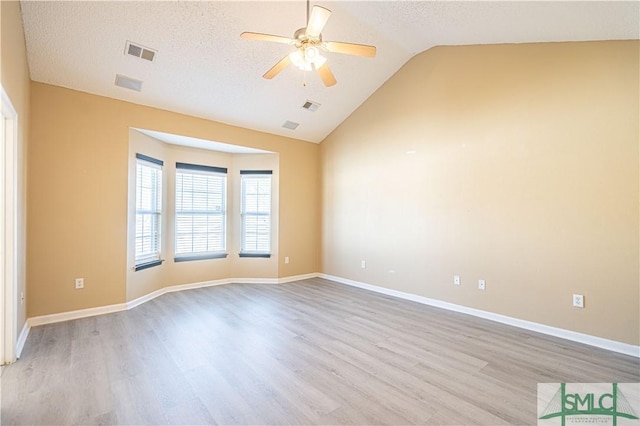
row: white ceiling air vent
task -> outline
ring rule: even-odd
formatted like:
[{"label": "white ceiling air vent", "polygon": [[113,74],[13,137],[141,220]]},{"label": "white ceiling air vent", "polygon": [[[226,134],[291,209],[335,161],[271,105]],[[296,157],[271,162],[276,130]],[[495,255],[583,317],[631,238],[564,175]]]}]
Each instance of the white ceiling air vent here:
[{"label": "white ceiling air vent", "polygon": [[312,112],[314,112],[321,106],[319,103],[309,100],[307,100],[302,106],[302,108],[308,110]]},{"label": "white ceiling air vent", "polygon": [[295,130],[299,125],[300,124],[295,122],[289,121],[288,120],[281,126],[283,127],[291,130]]},{"label": "white ceiling air vent", "polygon": [[152,49],[127,41],[125,45],[125,54],[133,56],[144,59],[149,61],[153,61],[157,50]]},{"label": "white ceiling air vent", "polygon": [[142,81],[138,80],[122,75],[116,74],[115,85],[124,88],[134,90],[140,92],[142,87]]}]

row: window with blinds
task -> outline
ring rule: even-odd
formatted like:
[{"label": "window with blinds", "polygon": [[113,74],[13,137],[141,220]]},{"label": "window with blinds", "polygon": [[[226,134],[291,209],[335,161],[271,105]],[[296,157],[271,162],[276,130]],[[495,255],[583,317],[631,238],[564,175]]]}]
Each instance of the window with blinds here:
[{"label": "window with blinds", "polygon": [[223,168],[182,163],[176,163],[176,186],[175,251],[175,261],[197,260],[226,257],[226,203],[227,169]]},{"label": "window with blinds", "polygon": [[271,249],[271,183],[272,171],[241,171],[241,248],[240,257],[270,257]]},{"label": "window with blinds", "polygon": [[161,264],[161,238],[162,216],[162,175],[163,161],[140,154],[136,154],[136,216],[135,239],[135,266],[137,270]]}]

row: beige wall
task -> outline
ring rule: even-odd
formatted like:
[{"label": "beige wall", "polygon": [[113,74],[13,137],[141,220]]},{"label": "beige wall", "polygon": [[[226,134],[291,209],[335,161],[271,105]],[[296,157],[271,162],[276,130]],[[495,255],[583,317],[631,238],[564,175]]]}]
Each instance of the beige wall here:
[{"label": "beige wall", "polygon": [[[132,300],[167,286],[212,281],[233,278],[278,278],[278,179],[279,173],[278,154],[232,154],[208,150],[190,148],[166,144],[134,130],[130,130],[129,159],[128,227],[127,286],[127,301]],[[228,258],[180,262],[174,262],[175,208],[175,162],[196,164],[227,168],[227,250],[229,254]],[[162,264],[156,267],[135,271],[135,184],[136,152],[163,160],[163,208],[164,214],[162,234]],[[239,258],[240,244],[240,170],[273,170],[272,183],[272,258]]]},{"label": "beige wall", "polygon": [[[285,277],[317,271],[633,344],[639,344],[640,207],[638,74],[638,42],[567,43],[433,48],[411,60],[320,146],[39,83],[29,84],[18,4],[2,1],[2,83],[22,117],[22,146],[29,136],[28,317],[123,302],[158,287],[218,276],[177,265],[172,274],[145,280],[139,287],[128,277],[127,218],[130,126],[269,150],[279,154],[278,257],[266,266],[267,276]],[[227,276],[263,276],[263,270],[228,261]],[[569,306],[573,292],[586,295],[585,310]],[[73,290],[73,278],[85,277],[85,290]],[[475,289],[479,278],[488,280],[486,292]],[[462,275],[463,286],[452,286],[453,274]],[[360,269],[360,260],[367,260],[367,269]]]},{"label": "beige wall", "polygon": [[[26,164],[27,146],[29,138],[30,112],[30,79],[26,55],[26,49],[19,1],[0,1],[1,27],[1,55],[1,77],[2,85],[18,115],[18,162],[17,174],[18,178],[17,211],[17,264],[18,298],[22,292],[28,297],[26,289],[25,253],[26,231]],[[26,320],[26,305],[18,300],[17,332],[20,332]]]},{"label": "beige wall", "polygon": [[[321,144],[323,175],[323,272],[328,274],[636,345],[640,344],[639,271],[639,42],[595,42],[451,47],[436,47],[413,58]],[[572,308],[572,293],[585,295],[585,309]],[[486,291],[477,290],[477,279],[486,279]],[[454,273],[462,276],[462,286],[453,286]],[[361,260],[367,260],[366,270],[360,267]]]},{"label": "beige wall", "polygon": [[[279,230],[277,267],[271,267],[281,277],[318,272],[320,256],[318,249],[320,242],[319,145],[272,135],[39,83],[32,83],[29,176],[28,288],[31,295],[28,316],[34,316],[124,302],[128,298],[140,295],[141,291],[131,290],[127,295],[127,219],[129,155],[129,128],[135,127],[262,149],[277,153],[279,160]],[[74,290],[74,277],[85,277],[85,289]],[[284,256],[291,256],[291,264],[284,265]]]}]

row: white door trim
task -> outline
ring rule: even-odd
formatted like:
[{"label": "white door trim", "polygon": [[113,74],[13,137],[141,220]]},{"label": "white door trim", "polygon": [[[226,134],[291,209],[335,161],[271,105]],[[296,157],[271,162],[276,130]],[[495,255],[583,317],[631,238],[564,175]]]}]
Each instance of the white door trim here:
[{"label": "white door trim", "polygon": [[3,315],[0,319],[1,334],[0,353],[0,365],[14,362],[16,358],[17,318],[17,224],[17,158],[18,136],[18,116],[4,88],[0,84],[1,94],[1,118],[4,122],[2,139],[5,144],[0,149],[1,172],[0,177],[0,259],[0,306],[2,306]]}]

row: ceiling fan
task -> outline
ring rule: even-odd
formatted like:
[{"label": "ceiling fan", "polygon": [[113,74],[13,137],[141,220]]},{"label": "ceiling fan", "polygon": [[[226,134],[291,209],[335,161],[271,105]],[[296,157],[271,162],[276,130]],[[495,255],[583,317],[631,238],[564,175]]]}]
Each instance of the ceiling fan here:
[{"label": "ceiling fan", "polygon": [[241,33],[241,38],[283,43],[295,46],[295,50],[283,58],[262,76],[267,79],[272,79],[291,63],[303,71],[310,71],[316,69],[326,87],[335,85],[337,81],[327,63],[327,59],[321,54],[320,50],[336,53],[369,57],[374,57],[376,53],[376,46],[342,42],[323,41],[321,33],[331,15],[331,11],[315,4],[309,14],[309,0],[307,0],[307,26],[299,29],[295,32],[293,38],[267,34],[250,32]]}]

